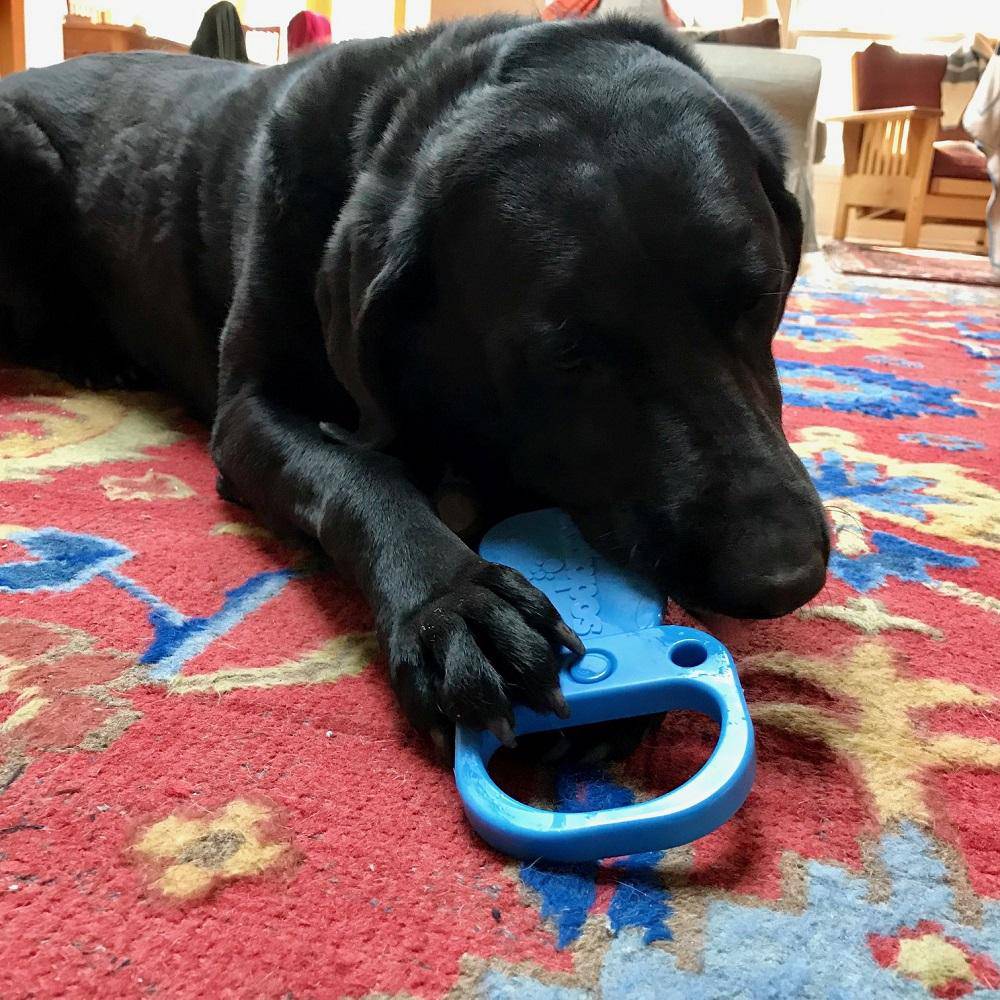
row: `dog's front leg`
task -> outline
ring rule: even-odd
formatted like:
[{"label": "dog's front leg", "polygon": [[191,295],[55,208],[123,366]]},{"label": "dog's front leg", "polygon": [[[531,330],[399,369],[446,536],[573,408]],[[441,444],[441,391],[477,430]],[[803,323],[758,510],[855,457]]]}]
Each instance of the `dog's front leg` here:
[{"label": "dog's front leg", "polygon": [[489,728],[506,742],[511,742],[512,701],[521,701],[541,711],[567,712],[558,685],[558,653],[563,645],[582,652],[580,640],[562,621],[551,602],[517,572],[482,560],[444,526],[396,458],[328,441],[314,423],[252,389],[246,387],[220,404],[213,433],[213,456],[229,487],[247,504],[272,521],[289,525],[317,539],[342,573],[358,583],[373,607],[379,638],[388,659],[393,686],[408,717],[419,728],[447,741],[457,720],[477,728]]}]

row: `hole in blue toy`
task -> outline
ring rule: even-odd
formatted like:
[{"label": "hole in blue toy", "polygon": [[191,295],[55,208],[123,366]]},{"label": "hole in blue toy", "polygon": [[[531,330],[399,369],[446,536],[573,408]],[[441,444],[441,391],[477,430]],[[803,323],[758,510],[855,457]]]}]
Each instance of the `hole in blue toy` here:
[{"label": "hole in blue toy", "polygon": [[703,644],[696,640],[686,640],[678,643],[670,649],[670,659],[676,665],[683,668],[691,668],[699,666],[705,662],[708,656],[707,650]]},{"label": "hole in blue toy", "polygon": [[[719,728],[714,720],[696,711],[677,710],[668,712],[661,726],[656,718],[619,720],[522,736],[515,752],[501,748],[488,763],[489,774],[501,789],[519,801],[550,811],[578,812],[620,806],[658,796],[682,785],[704,765],[718,742]],[[592,762],[587,759],[593,752],[603,758],[612,758]]]}]

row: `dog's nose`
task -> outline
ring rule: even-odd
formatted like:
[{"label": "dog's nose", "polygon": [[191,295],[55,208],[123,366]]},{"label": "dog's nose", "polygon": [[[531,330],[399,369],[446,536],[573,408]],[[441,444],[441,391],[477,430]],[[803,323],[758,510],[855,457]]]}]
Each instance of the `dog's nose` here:
[{"label": "dog's nose", "polygon": [[789,494],[794,502],[762,504],[761,509],[768,510],[770,516],[741,532],[737,543],[728,547],[730,574],[723,572],[724,554],[720,552],[713,562],[717,590],[732,610],[723,612],[741,618],[777,618],[792,612],[816,596],[825,584],[830,547],[830,538],[827,524],[817,503],[814,517],[804,516],[802,499],[796,494]]},{"label": "dog's nose", "polygon": [[821,590],[825,583],[827,566],[826,558],[822,551],[815,549],[810,557],[773,568],[762,568],[755,572],[751,567],[743,583],[732,596],[732,602],[739,611],[739,617],[750,618],[776,618],[790,613],[805,604]]}]

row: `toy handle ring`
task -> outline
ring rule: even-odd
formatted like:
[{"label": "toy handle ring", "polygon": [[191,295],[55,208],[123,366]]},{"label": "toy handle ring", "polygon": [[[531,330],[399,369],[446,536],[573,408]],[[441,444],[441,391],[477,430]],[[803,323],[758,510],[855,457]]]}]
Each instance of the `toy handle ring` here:
[{"label": "toy handle ring", "polygon": [[[754,735],[742,691],[732,667],[709,676],[673,675],[653,681],[642,692],[643,714],[687,708],[708,715],[720,725],[719,738],[711,755],[698,771],[682,785],[654,799],[614,808],[584,812],[553,812],[526,805],[503,792],[488,775],[488,762],[500,745],[493,734],[456,727],[455,779],[468,819],[479,835],[496,849],[525,860],[542,859],[559,862],[579,862],[664,849],[688,843],[716,829],[742,805],[752,785],[755,768]],[[563,689],[572,708],[574,725],[632,716],[635,712],[591,718],[572,681],[564,677]],[[545,718],[519,708],[517,732],[553,728],[550,723],[531,725],[533,720]]]}]

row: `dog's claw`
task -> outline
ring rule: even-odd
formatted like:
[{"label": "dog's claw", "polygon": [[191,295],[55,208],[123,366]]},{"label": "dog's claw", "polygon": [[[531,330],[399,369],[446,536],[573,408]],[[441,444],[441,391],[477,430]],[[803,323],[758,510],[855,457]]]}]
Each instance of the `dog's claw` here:
[{"label": "dog's claw", "polygon": [[454,759],[454,736],[439,728],[435,728],[430,731],[429,735],[441,763],[446,766],[451,766]]},{"label": "dog's claw", "polygon": [[583,642],[578,635],[563,622],[558,622],[555,628],[555,632],[558,638],[564,646],[579,656],[583,656],[586,650]]},{"label": "dog's claw", "polygon": [[570,717],[570,709],[561,690],[558,687],[553,689],[548,693],[547,700],[553,712],[561,719],[565,720]]},{"label": "dog's claw", "polygon": [[509,721],[505,719],[495,719],[487,727],[490,732],[508,749],[514,749],[517,744],[514,732]]}]

